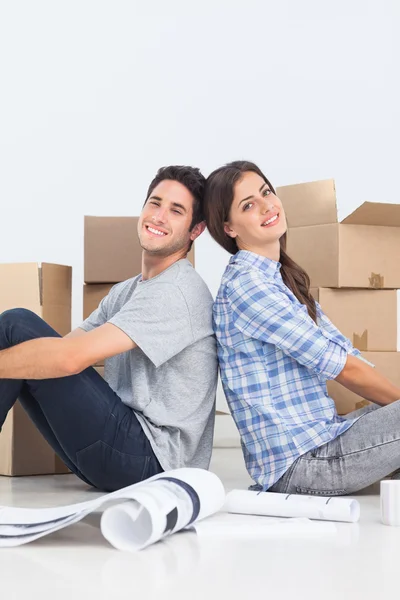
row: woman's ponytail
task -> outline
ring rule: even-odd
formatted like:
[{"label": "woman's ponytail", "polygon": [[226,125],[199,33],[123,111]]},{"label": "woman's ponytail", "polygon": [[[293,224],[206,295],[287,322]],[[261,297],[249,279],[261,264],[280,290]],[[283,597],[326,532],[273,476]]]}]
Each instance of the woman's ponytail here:
[{"label": "woman's ponytail", "polygon": [[280,252],[281,274],[284,283],[292,292],[300,302],[306,306],[310,317],[312,318],[314,322],[317,322],[317,311],[315,301],[310,292],[310,279],[307,273],[289,257],[286,251],[286,238],[287,234],[285,233],[280,240]]}]

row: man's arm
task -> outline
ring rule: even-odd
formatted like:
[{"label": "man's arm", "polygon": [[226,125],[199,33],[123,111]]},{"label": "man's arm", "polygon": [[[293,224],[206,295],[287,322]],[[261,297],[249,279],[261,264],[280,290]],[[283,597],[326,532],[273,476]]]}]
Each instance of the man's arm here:
[{"label": "man's arm", "polygon": [[400,399],[400,389],[392,383],[381,374],[377,370],[355,356],[348,355],[346,363],[344,368],[336,378],[336,381],[348,389],[366,399],[381,405],[386,405]]},{"label": "man's arm", "polygon": [[79,327],[75,329],[71,331],[71,332],[64,336],[64,339],[69,338],[81,336],[87,333],[87,331]]},{"label": "man's arm", "polygon": [[76,330],[64,338],[40,338],[27,341],[0,352],[0,379],[43,379],[63,377],[76,374],[90,366],[107,358],[134,349],[136,345],[127,334],[112,324],[107,323],[89,332],[82,330],[82,334],[75,334]]}]

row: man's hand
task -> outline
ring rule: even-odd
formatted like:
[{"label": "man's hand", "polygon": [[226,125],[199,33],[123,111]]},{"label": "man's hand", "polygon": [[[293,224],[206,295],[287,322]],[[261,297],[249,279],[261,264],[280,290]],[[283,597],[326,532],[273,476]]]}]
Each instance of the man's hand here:
[{"label": "man's hand", "polygon": [[0,352],[0,379],[43,379],[64,377],[76,374],[90,366],[112,356],[134,349],[136,345],[124,332],[114,325],[107,323],[89,332],[82,331],[83,335],[70,335],[63,338],[40,338],[27,341]]}]

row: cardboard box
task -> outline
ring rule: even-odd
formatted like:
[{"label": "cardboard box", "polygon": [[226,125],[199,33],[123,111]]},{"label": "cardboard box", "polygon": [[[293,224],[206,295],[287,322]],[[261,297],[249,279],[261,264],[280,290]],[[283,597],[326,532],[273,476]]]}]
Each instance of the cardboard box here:
[{"label": "cardboard box", "polygon": [[[108,294],[110,290],[115,284],[114,283],[108,284],[84,284],[83,289],[83,320],[89,317],[92,312],[97,309],[99,305],[101,300]],[[104,360],[96,364],[96,366],[104,366]]]},{"label": "cardboard box", "polygon": [[45,263],[15,263],[13,264],[0,264],[0,284],[1,288],[0,305],[0,313],[11,308],[26,308],[36,313],[55,329],[62,337],[71,331],[71,301],[72,279],[72,268],[68,266]]},{"label": "cardboard box", "polygon": [[343,334],[350,339],[354,346],[361,351],[390,351],[395,352],[400,350],[399,303],[400,299],[399,290],[328,289],[324,288],[312,288],[311,293],[321,306],[323,311]]},{"label": "cardboard box", "polygon": [[312,287],[393,289],[400,288],[400,269],[398,263],[394,258],[400,256],[400,205],[365,202],[345,219],[339,221],[337,211],[335,185],[333,180],[326,180],[277,188],[277,193],[283,204],[289,225],[287,249],[288,253],[310,276]]},{"label": "cardboard box", "polygon": [[104,366],[96,366],[94,367],[97,372],[104,378]]},{"label": "cardboard box", "polygon": [[107,283],[103,284],[85,284],[83,287],[83,320],[87,319],[93,311],[97,309],[102,299],[108,294],[111,289],[115,284],[113,283]]},{"label": "cardboard box", "polygon": [[48,474],[63,474],[71,472],[55,453],[34,425],[18,401],[9,412],[0,434],[0,475],[9,476],[43,475]]},{"label": "cardboard box", "polygon": [[[362,352],[362,355],[369,361],[374,364],[376,369],[396,385],[400,388],[400,352]],[[334,399],[338,413],[343,415],[369,404],[365,399],[352,392],[334,380],[327,382],[328,393]]]},{"label": "cardboard box", "polygon": [[[17,263],[15,264],[0,264],[0,284],[1,288],[0,305],[0,313],[10,308],[28,308],[48,322],[60,335],[66,335],[71,329],[71,291],[72,271],[71,267],[46,263]],[[57,456],[33,424],[18,401],[9,412],[0,435],[0,475],[32,475],[62,473],[70,472]]]},{"label": "cardboard box", "polygon": [[[118,283],[137,275],[141,272],[141,265],[142,249],[139,243],[137,232],[138,217],[107,217],[85,216],[84,225],[84,283]],[[194,245],[187,258],[194,264]]]}]

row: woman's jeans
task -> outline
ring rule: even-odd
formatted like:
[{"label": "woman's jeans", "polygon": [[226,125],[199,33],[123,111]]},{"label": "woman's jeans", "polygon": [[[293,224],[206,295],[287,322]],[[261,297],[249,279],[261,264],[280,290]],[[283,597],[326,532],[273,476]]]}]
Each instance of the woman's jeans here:
[{"label": "woman's jeans", "polygon": [[295,461],[288,470],[269,490],[273,492],[331,496],[350,494],[362,489],[400,469],[400,400],[383,407],[373,404],[347,415],[347,419],[362,415],[349,429],[332,441],[306,453]]},{"label": "woman's jeans", "polygon": [[[112,491],[140,481],[163,471],[133,410],[124,404],[94,368],[90,367],[79,374],[61,378],[34,380],[0,379],[0,432],[8,412],[18,399],[36,426],[56,453],[74,473],[88,484],[105,491]],[[13,309],[0,314],[0,350],[40,337],[61,337],[34,312],[24,309]],[[35,451],[27,447],[26,452]]]}]

